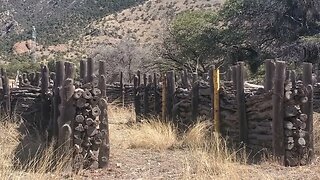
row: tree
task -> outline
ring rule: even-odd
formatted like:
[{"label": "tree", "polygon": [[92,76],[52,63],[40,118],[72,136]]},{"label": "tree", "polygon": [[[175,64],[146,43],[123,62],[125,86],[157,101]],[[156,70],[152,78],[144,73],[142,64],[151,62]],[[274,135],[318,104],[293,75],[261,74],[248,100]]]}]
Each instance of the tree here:
[{"label": "tree", "polygon": [[161,52],[161,56],[165,59],[162,64],[168,64],[176,68],[183,67],[192,70],[206,71],[211,64],[226,65],[233,64],[238,61],[245,61],[253,73],[257,72],[264,59],[269,58],[275,58],[284,60],[297,61],[314,59],[314,53],[309,53],[315,51],[315,43],[306,40],[320,33],[320,14],[319,16],[320,5],[320,1],[306,0],[304,1],[296,0],[228,0],[217,13],[213,12],[203,11],[184,12],[178,15],[171,23],[168,30],[169,34],[164,40]]},{"label": "tree", "polygon": [[139,69],[143,72],[147,72],[149,69],[148,62],[154,59],[151,53],[151,50],[147,47],[139,46],[136,44],[130,38],[126,37],[119,42],[119,43],[115,45],[111,45],[101,46],[92,51],[90,56],[96,61],[102,60],[106,61],[107,65],[107,82],[112,83],[118,81],[119,75],[122,71],[124,76],[124,81],[129,82],[133,80],[134,73]]}]

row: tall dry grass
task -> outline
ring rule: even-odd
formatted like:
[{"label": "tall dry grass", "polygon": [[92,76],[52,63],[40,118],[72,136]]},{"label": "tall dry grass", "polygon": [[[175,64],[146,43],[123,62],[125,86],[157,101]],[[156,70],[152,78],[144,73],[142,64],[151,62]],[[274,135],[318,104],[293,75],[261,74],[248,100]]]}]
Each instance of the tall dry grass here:
[{"label": "tall dry grass", "polygon": [[129,136],[128,135],[129,141],[129,147],[132,148],[143,148],[157,150],[159,151],[164,150],[171,148],[176,144],[178,140],[177,135],[176,128],[170,123],[163,122],[157,119],[150,119],[144,123],[136,125],[131,127],[128,132]]},{"label": "tall dry grass", "polygon": [[44,142],[40,139],[34,138],[36,137],[29,134],[21,134],[18,130],[19,125],[15,123],[8,121],[5,122],[1,121],[0,126],[1,133],[0,134],[0,175],[1,179],[57,179],[61,179],[66,169],[65,168],[69,162],[69,156],[60,156],[52,145],[46,146]]}]

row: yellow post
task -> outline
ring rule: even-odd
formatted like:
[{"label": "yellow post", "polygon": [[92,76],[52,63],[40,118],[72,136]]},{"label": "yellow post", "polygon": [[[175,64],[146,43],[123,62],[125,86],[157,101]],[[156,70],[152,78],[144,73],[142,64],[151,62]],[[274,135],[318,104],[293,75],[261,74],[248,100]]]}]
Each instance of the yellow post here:
[{"label": "yellow post", "polygon": [[213,107],[214,115],[214,124],[215,132],[220,133],[220,99],[219,95],[220,83],[220,77],[219,70],[218,68],[213,70],[213,85],[214,101]]}]

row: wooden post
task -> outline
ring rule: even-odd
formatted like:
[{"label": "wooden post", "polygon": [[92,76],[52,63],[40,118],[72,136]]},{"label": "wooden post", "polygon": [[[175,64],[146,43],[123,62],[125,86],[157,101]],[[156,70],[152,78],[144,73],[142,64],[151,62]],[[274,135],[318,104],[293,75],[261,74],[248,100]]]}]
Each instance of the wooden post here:
[{"label": "wooden post", "polygon": [[227,81],[231,81],[232,79],[232,67],[229,67],[226,72],[226,79]]},{"label": "wooden post", "polygon": [[232,66],[232,74],[233,88],[235,91],[237,88],[237,66]]},{"label": "wooden post", "polygon": [[134,102],[135,110],[136,118],[136,122],[140,122],[141,120],[141,113],[140,98],[140,94],[139,90],[140,88],[138,84],[138,76],[135,76],[134,79]]},{"label": "wooden post", "polygon": [[214,67],[213,72],[213,90],[214,96],[213,94],[214,100],[213,108],[214,112],[214,122],[215,132],[219,133],[221,132],[220,129],[220,96],[219,92],[220,88],[220,73],[219,69],[215,69]]},{"label": "wooden post", "polygon": [[236,72],[236,88],[237,86],[236,92],[237,104],[237,108],[238,116],[240,124],[240,141],[241,141],[246,144],[248,143],[248,124],[246,116],[245,93],[244,95],[244,62],[238,62],[238,66]]},{"label": "wooden post", "polygon": [[91,83],[93,82],[94,78],[94,60],[92,58],[88,58],[87,63],[87,81]]},{"label": "wooden post", "polygon": [[11,104],[10,91],[9,78],[8,78],[6,70],[3,68],[1,68],[2,78],[3,91],[4,97],[4,110],[6,115],[9,116],[11,113]]},{"label": "wooden post", "polygon": [[59,136],[58,141],[59,147],[61,147],[63,157],[64,156],[69,155],[70,151],[73,147],[73,140],[74,118],[76,114],[76,110],[74,105],[74,101],[73,97],[75,89],[74,83],[74,79],[75,71],[74,64],[69,62],[65,62],[65,80],[63,80],[62,88],[60,90],[60,99],[61,101],[59,105],[59,114],[58,118]]},{"label": "wooden post", "polygon": [[314,155],[314,148],[313,129],[313,89],[312,70],[312,64],[310,63],[303,63],[303,84],[304,86],[307,90],[307,95],[308,99],[307,103],[303,104],[302,109],[302,113],[306,114],[308,118],[306,122],[306,131],[308,132],[306,137],[308,149],[309,151],[309,160],[311,160]]},{"label": "wooden post", "polygon": [[284,137],[284,89],[285,79],[286,67],[285,62],[281,61],[277,61],[276,64],[275,68],[274,85],[272,99],[273,103],[272,124],[272,143],[273,153],[276,158],[279,158],[280,162],[280,163],[284,165],[285,157],[284,159],[285,154]]},{"label": "wooden post", "polygon": [[272,90],[273,86],[274,72],[275,67],[275,63],[271,59],[267,59],[265,62],[265,79],[264,88],[267,92],[268,91]]},{"label": "wooden post", "polygon": [[102,144],[101,142],[98,158],[99,166],[100,168],[104,168],[108,166],[109,162],[110,152],[109,133],[109,126],[107,113],[106,88],[106,79],[103,72],[103,74],[100,74],[99,83],[99,88],[101,91],[101,95],[104,100],[104,103],[100,103],[99,105],[101,112],[99,119],[100,122],[99,127],[103,135],[102,138]]},{"label": "wooden post", "polygon": [[161,110],[160,107],[161,109],[160,105],[161,101],[160,103],[160,96],[158,92],[158,84],[157,75],[158,74],[154,73],[154,78],[153,82],[154,88],[154,95],[155,99],[154,104],[155,102],[154,107],[155,115],[158,115],[159,114]]},{"label": "wooden post", "polygon": [[50,114],[47,112],[50,112],[49,95],[48,97],[49,87],[49,70],[47,66],[45,64],[41,69],[41,121],[40,125],[41,131],[45,131],[48,127],[50,118]]},{"label": "wooden post", "polygon": [[41,80],[40,76],[41,78],[41,73],[40,72],[36,72],[34,80],[34,86],[39,87],[40,83],[40,78]]},{"label": "wooden post", "polygon": [[175,75],[174,71],[169,71],[167,74],[167,101],[166,99],[167,105],[167,111],[168,119],[170,120],[174,120],[175,117],[173,117],[174,98],[175,86]]},{"label": "wooden post", "polygon": [[295,88],[296,88],[296,72],[297,71],[293,70],[291,72],[291,77],[292,87]]},{"label": "wooden post", "polygon": [[[106,74],[106,61],[104,61],[100,60],[99,63],[99,74],[100,76],[103,75],[105,76]],[[101,80],[101,77],[100,78]]]},{"label": "wooden post", "polygon": [[123,77],[123,72],[120,72],[120,95],[121,99],[122,107],[124,107],[124,92]]},{"label": "wooden post", "polygon": [[87,70],[87,65],[86,60],[81,60],[80,63],[80,82],[83,84],[85,84],[87,80],[87,73],[88,75]]},{"label": "wooden post", "polygon": [[144,94],[143,98],[144,102],[143,108],[144,106],[144,116],[147,117],[147,115],[149,112],[149,91],[147,79],[147,75],[145,74],[143,74],[144,86]]},{"label": "wooden post", "polygon": [[65,76],[65,71],[64,62],[62,61],[57,61],[56,64],[56,70],[55,75],[56,75],[55,79],[54,92],[54,103],[53,107],[54,111],[54,115],[51,126],[52,132],[53,137],[58,138],[59,132],[58,117],[60,116],[59,105],[61,104],[60,91],[62,88],[64,82]]},{"label": "wooden post", "polygon": [[138,80],[137,78],[138,81],[137,82],[138,84],[136,85],[140,86],[141,84],[141,73],[139,69],[137,72],[137,76]]},{"label": "wooden post", "polygon": [[186,70],[183,70],[181,73],[182,87],[182,88],[186,88],[185,89],[189,87],[188,82],[188,75]]},{"label": "wooden post", "polygon": [[162,77],[162,119],[164,120],[168,120],[167,117],[167,95],[168,97],[167,92],[167,78],[165,74],[163,74]]},{"label": "wooden post", "polygon": [[198,75],[197,73],[193,73],[193,78],[192,95],[192,105],[191,103],[192,111],[192,120],[195,121],[197,120],[198,114],[199,97],[199,86]]},{"label": "wooden post", "polygon": [[[215,98],[214,94],[215,96],[214,89],[214,73],[215,67],[214,65],[210,68],[209,75],[209,81],[210,87],[211,103],[211,119],[213,123],[214,124],[215,124],[214,121],[215,121],[214,117],[215,109],[214,110],[215,99],[213,98]],[[215,129],[215,126],[214,127]]]}]

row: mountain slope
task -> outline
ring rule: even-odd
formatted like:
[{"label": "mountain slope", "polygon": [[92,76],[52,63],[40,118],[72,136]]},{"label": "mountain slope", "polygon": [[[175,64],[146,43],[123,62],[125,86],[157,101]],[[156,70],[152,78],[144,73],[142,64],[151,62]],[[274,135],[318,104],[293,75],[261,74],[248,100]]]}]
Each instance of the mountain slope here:
[{"label": "mountain slope", "polygon": [[[221,6],[224,0],[178,0],[174,1],[170,0],[149,0],[141,4],[125,9],[121,11],[107,16],[90,24],[86,29],[86,34],[81,35],[79,39],[72,42],[72,46],[75,47],[73,51],[83,52],[88,54],[98,46],[111,45],[117,44],[119,42],[124,39],[133,39],[137,44],[144,45],[151,45],[159,42],[168,23],[177,14],[186,10],[195,10],[199,9],[208,10],[215,10]],[[74,57],[74,53],[72,55],[68,57]]]},{"label": "mountain slope", "polygon": [[43,44],[49,45],[64,42],[75,37],[80,33],[81,33],[85,26],[91,22],[112,13],[143,2],[143,0],[120,0],[122,1],[114,0],[74,0],[0,0],[0,27],[3,31],[1,39],[1,44],[7,44],[6,48],[2,47],[3,50],[9,50],[14,42],[21,40],[26,40],[31,38],[31,32],[32,26],[35,26],[37,31],[37,41]]}]

